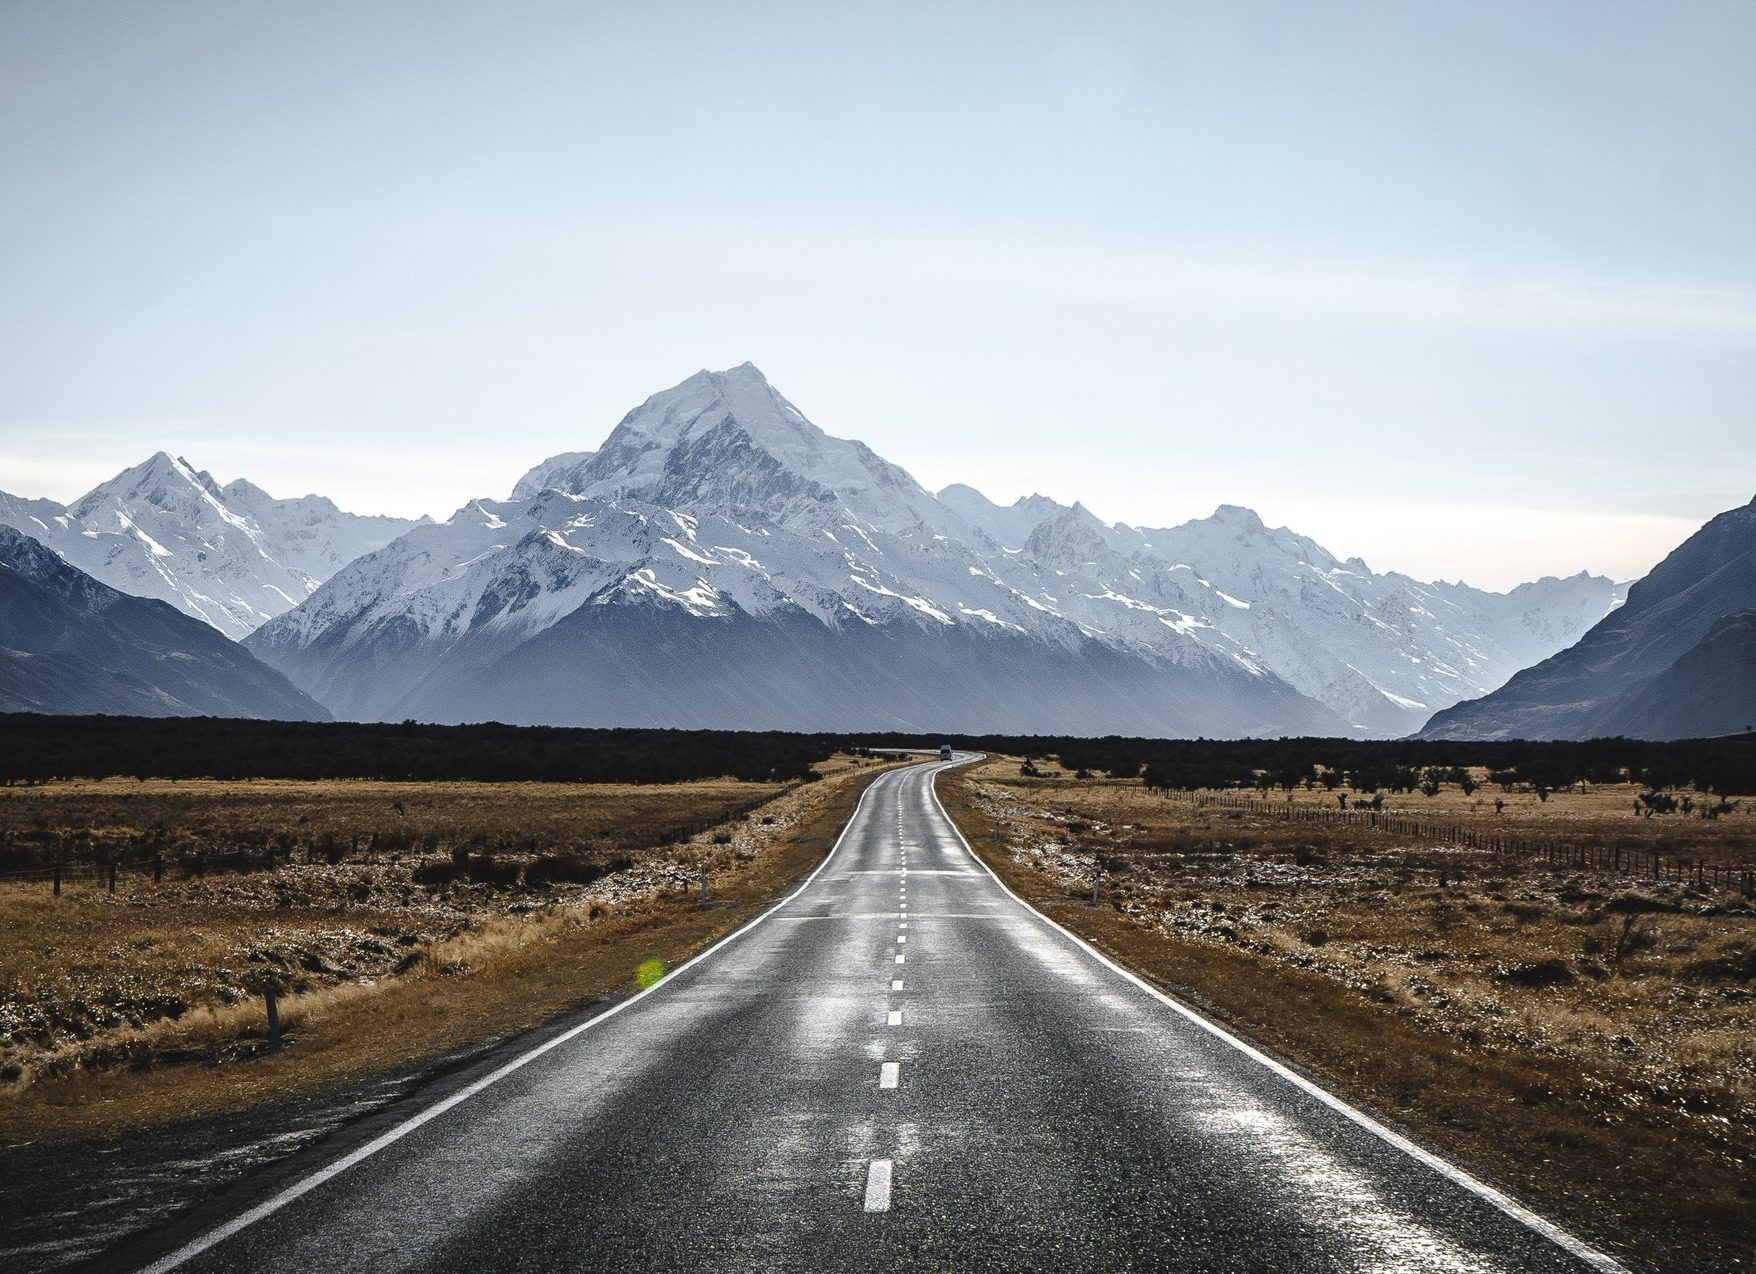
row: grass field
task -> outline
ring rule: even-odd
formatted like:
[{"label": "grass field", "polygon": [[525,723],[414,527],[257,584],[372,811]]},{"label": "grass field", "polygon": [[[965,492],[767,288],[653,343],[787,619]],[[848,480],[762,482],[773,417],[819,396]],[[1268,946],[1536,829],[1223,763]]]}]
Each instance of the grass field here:
[{"label": "grass field", "polygon": [[[1042,777],[1021,776],[1019,761],[995,759],[946,781],[948,805],[978,848],[1012,885],[1074,930],[1346,1091],[1589,1228],[1629,1243],[1660,1268],[1748,1269],[1756,1244],[1756,910],[1744,896],[1461,847],[1449,836],[1413,838],[1367,827],[1295,820],[1147,791],[1138,780],[1077,778],[1046,765]],[[1537,795],[1489,788],[1387,798],[1385,809],[1431,825],[1486,828],[1506,841],[1575,838],[1715,861],[1749,861],[1756,833],[1756,802],[1717,818],[1635,815],[1628,785]],[[1292,802],[1338,809],[1336,793],[1295,790]],[[1090,906],[1094,869],[1103,862],[1101,907]]]},{"label": "grass field", "polygon": [[[217,863],[236,844],[277,847],[272,868],[244,871],[123,873],[112,895],[105,880],[69,880],[58,898],[40,878],[0,884],[0,1139],[87,1136],[249,1102],[296,1087],[334,1082],[515,1031],[591,998],[632,986],[643,963],[673,964],[745,919],[820,858],[877,763],[842,756],[819,766],[821,782],[788,785],[706,781],[661,786],[346,782],[75,782],[0,789],[0,823],[15,843],[33,836],[67,837],[88,861],[114,846],[163,845],[184,865],[201,855]],[[286,1047],[268,1049],[264,990],[277,989]],[[697,905],[704,863],[711,906]]]}]

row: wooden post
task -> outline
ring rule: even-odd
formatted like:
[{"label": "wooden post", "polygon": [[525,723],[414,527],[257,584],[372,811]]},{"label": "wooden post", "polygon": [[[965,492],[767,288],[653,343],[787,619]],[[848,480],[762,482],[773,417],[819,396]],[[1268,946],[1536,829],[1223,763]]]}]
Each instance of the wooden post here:
[{"label": "wooden post", "polygon": [[265,989],[265,995],[269,1048],[279,1050],[282,1042],[282,1030],[278,1006],[277,991],[273,983],[269,983]]},{"label": "wooden post", "polygon": [[155,855],[154,866],[154,884],[162,883],[163,871],[163,856],[161,852],[160,854]]},{"label": "wooden post", "polygon": [[1094,860],[1094,875],[1092,891],[1092,904],[1095,908],[1100,905],[1100,894],[1103,871],[1101,860]]},{"label": "wooden post", "polygon": [[54,896],[59,897],[62,892],[62,865],[58,858],[53,867],[53,892]]},{"label": "wooden post", "polygon": [[708,862],[704,859],[700,865],[700,898],[699,905],[704,908],[707,904],[709,871]]},{"label": "wooden post", "polygon": [[118,868],[117,863],[112,859],[108,866],[108,892],[113,895],[116,891]]}]

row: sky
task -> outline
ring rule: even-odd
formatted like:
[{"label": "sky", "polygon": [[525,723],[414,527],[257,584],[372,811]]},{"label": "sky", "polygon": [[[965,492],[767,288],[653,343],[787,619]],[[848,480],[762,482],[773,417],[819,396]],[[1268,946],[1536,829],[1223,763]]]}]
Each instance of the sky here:
[{"label": "sky", "polygon": [[933,488],[964,481],[1004,504],[1035,491],[1138,526],[1163,527],[1239,503],[1374,567],[1495,587],[1580,570],[1636,578],[1709,517],[1756,494],[1756,4],[1691,2],[1062,4],[490,3],[0,0],[0,490],[66,500],[161,448],[284,496],[318,491],[357,511],[444,515],[475,496],[505,496],[523,470],[554,452],[595,448],[629,408],[696,371],[750,361],[830,434],[859,438]]}]

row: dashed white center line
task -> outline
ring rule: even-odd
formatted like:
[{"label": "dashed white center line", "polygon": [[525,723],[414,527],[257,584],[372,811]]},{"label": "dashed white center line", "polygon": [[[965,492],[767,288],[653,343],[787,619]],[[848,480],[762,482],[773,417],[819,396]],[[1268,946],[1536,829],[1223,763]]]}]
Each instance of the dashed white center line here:
[{"label": "dashed white center line", "polygon": [[902,1015],[901,1010],[889,1010],[887,1017],[887,1025],[894,1026],[901,1025]]},{"label": "dashed white center line", "polygon": [[889,1211],[893,1172],[893,1161],[889,1159],[874,1159],[869,1162],[863,1210],[869,1213]]},{"label": "dashed white center line", "polygon": [[898,952],[895,957],[895,963],[900,965],[905,963],[905,956],[903,952]]},{"label": "dashed white center line", "polygon": [[903,979],[893,979],[891,985],[892,991],[901,991],[905,988]]},{"label": "dashed white center line", "polygon": [[888,1061],[881,1064],[879,1083],[880,1089],[898,1089],[900,1074],[900,1062]]},{"label": "dashed white center line", "polygon": [[898,944],[906,944],[907,940],[907,935],[905,934],[899,933],[897,940]]}]

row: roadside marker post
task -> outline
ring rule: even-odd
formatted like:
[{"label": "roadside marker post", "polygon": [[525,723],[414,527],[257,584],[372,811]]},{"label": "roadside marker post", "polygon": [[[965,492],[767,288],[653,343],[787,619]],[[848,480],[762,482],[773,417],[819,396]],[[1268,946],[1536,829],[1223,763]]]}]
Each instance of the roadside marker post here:
[{"label": "roadside marker post", "polygon": [[1103,873],[1103,866],[1101,860],[1097,860],[1094,865],[1094,874],[1092,890],[1092,907],[1100,906],[1100,892]]},{"label": "roadside marker post", "polygon": [[704,908],[707,904],[708,896],[708,888],[709,870],[707,862],[704,858],[700,865],[700,898],[699,905]]}]

